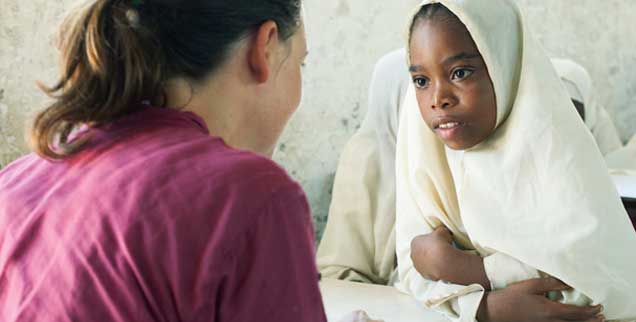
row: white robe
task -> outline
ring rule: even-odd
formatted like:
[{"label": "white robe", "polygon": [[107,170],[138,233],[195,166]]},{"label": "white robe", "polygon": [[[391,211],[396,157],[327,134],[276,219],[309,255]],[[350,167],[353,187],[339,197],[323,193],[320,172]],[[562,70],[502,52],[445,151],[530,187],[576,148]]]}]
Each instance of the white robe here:
[{"label": "white robe", "polygon": [[318,250],[318,266],[323,277],[378,284],[389,284],[396,267],[395,244],[395,148],[400,107],[407,88],[411,81],[406,65],[406,52],[402,49],[388,54],[378,61],[374,70],[369,90],[369,98],[367,114],[361,128],[349,141],[342,152],[335,180],[331,205],[327,225]]},{"label": "white robe", "polygon": [[617,130],[608,113],[598,100],[595,91],[592,80],[587,71],[580,65],[568,59],[552,59],[552,63],[561,79],[565,83],[571,98],[576,99],[584,104],[585,110],[585,123],[592,133],[599,148],[604,157],[611,174],[616,175],[629,175],[636,176],[636,135],[625,145],[622,144]]},{"label": "white robe", "polygon": [[561,59],[553,58],[551,61],[556,70],[557,74],[565,84],[571,98],[583,103],[585,114],[585,124],[592,133],[601,152],[604,156],[623,147],[618,132],[607,111],[599,102],[595,93],[592,80],[585,68],[573,61],[568,59]]},{"label": "white robe", "polygon": [[564,87],[549,60],[531,33],[517,5],[509,0],[472,1],[468,0],[425,0],[422,5],[438,1],[451,10],[466,26],[486,63],[497,98],[497,128],[491,136],[477,146],[461,153],[448,153],[443,144],[423,122],[419,110],[414,87],[410,86],[405,97],[397,144],[396,177],[396,251],[398,259],[399,288],[453,320],[473,321],[484,291],[479,284],[465,286],[425,280],[414,268],[410,256],[410,243],[416,236],[429,233],[442,224],[452,231],[456,242],[464,248],[476,250],[484,259],[499,262],[497,272],[487,272],[495,290],[512,283],[547,274],[561,279],[576,290],[552,294],[555,300],[581,305],[599,303],[604,305],[606,317],[611,320],[636,320],[636,255],[636,235],[609,176],[605,162],[589,131],[576,112]]}]

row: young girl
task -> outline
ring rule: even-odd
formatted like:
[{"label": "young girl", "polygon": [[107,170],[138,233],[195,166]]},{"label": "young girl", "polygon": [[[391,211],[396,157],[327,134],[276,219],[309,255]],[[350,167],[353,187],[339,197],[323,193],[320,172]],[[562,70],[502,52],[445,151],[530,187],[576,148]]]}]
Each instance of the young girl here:
[{"label": "young girl", "polygon": [[[575,321],[636,320],[636,255],[636,236],[609,176],[602,157],[545,54],[530,33],[518,7],[510,0],[475,1],[445,0],[426,0],[412,19],[409,36],[409,68],[414,82],[407,93],[397,141],[397,203],[396,236],[399,278],[398,287],[455,321],[473,321],[477,315],[480,321]],[[549,290],[552,301],[544,297]]]}]

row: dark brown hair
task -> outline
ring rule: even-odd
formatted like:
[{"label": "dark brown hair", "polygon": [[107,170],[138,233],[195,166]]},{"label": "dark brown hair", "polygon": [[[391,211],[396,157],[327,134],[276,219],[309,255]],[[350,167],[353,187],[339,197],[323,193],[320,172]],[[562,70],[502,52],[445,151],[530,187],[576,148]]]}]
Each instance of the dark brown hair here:
[{"label": "dark brown hair", "polygon": [[456,15],[450,11],[447,7],[440,3],[433,3],[422,6],[416,14],[410,27],[410,32],[412,33],[415,23],[421,20],[428,20],[436,18],[456,18]]},{"label": "dark brown hair", "polygon": [[142,102],[161,97],[164,84],[170,78],[183,77],[194,82],[201,81],[225,62],[232,49],[233,45],[268,20],[277,23],[280,35],[284,40],[290,38],[299,27],[301,0],[96,0],[69,15],[60,28],[58,44],[61,54],[61,76],[57,84],[51,87],[39,86],[55,100],[35,118],[30,134],[31,148],[41,156],[51,159],[62,159],[80,150],[90,139],[90,135],[85,135],[69,142],[68,135],[81,125],[98,126],[111,122],[134,112],[142,106]]}]

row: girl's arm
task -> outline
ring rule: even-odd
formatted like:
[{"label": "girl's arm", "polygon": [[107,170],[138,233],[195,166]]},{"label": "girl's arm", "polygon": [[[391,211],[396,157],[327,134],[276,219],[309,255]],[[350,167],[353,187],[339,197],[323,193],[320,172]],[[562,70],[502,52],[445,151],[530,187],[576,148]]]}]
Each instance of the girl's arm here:
[{"label": "girl's arm", "polygon": [[463,251],[454,247],[451,232],[442,225],[431,233],[415,237],[411,244],[411,258],[417,271],[424,277],[436,281],[441,280],[462,285],[479,284],[487,290],[495,290],[502,289],[511,284],[518,282],[541,277],[536,269],[502,253],[495,253],[484,258],[472,252]]},{"label": "girl's arm", "polygon": [[[601,306],[579,306],[567,305],[549,300],[545,295],[552,291],[565,291],[571,289],[566,284],[553,278],[532,278],[534,270],[506,255],[497,253],[491,257],[491,272],[497,270],[498,275],[491,281],[486,271],[487,267],[480,256],[455,248],[452,243],[452,237],[449,230],[442,226],[428,234],[414,238],[411,244],[411,257],[414,267],[423,277],[432,281],[442,281],[463,285],[480,284],[486,290],[491,290],[491,284],[497,289],[485,293],[477,312],[477,319],[482,322],[517,321],[556,321],[565,320],[597,322],[601,322],[605,320],[601,313]],[[515,283],[507,283],[517,279],[522,281]],[[522,276],[531,276],[526,278]]]},{"label": "girl's arm", "polygon": [[513,283],[541,277],[536,269],[502,253],[495,253],[484,258],[472,252],[463,251],[453,246],[453,241],[450,231],[442,226],[431,233],[415,237],[411,244],[411,258],[417,271],[425,278],[436,281],[441,280],[461,285],[480,284],[487,290],[495,290],[502,289]]},{"label": "girl's arm", "polygon": [[452,236],[449,230],[445,227],[441,226],[429,234],[420,236],[414,238],[411,244],[411,256],[415,269],[424,277],[430,280],[437,281],[441,280],[456,284],[464,285],[479,284],[487,290],[490,290],[491,284],[486,272],[483,259],[478,255],[463,251],[456,248],[452,245]]}]

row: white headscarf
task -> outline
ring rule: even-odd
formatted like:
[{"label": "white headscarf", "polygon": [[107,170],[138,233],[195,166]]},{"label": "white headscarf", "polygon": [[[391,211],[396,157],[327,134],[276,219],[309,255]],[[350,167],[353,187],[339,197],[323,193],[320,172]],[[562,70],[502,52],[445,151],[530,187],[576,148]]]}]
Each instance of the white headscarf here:
[{"label": "white headscarf", "polygon": [[568,90],[570,97],[584,104],[584,114],[585,123],[592,133],[598,146],[604,156],[611,152],[619,149],[623,146],[615,126],[605,108],[599,103],[594,91],[593,83],[591,78],[587,71],[579,64],[569,59],[559,59],[553,58],[551,61],[556,70],[558,75],[562,80]]},{"label": "white headscarf", "polygon": [[[568,59],[552,59],[552,62],[558,74],[562,79],[572,98],[578,97],[579,101],[584,104],[585,110],[585,123],[592,133],[605,159],[611,174],[626,175],[636,176],[636,144],[630,142],[624,146],[621,141],[617,130],[608,113],[598,101],[595,94],[592,79],[584,68],[580,65]],[[636,135],[632,140],[636,140]]]},{"label": "white headscarf", "polygon": [[[413,238],[441,225],[447,226],[454,234],[456,241],[464,247],[479,250],[483,256],[496,252],[505,254],[561,280],[605,307],[604,313],[609,320],[636,318],[636,255],[636,236],[609,175],[603,158],[589,132],[573,107],[570,98],[546,55],[531,33],[517,5],[510,0],[425,0],[422,5],[439,2],[455,14],[468,29],[488,68],[497,99],[497,128],[490,137],[455,160],[456,164],[449,168],[445,146],[423,122],[412,84],[407,93],[397,141],[397,211],[396,230],[399,279],[409,279],[414,270],[410,257],[410,243]],[[453,176],[462,182],[461,190],[456,192]]]}]

